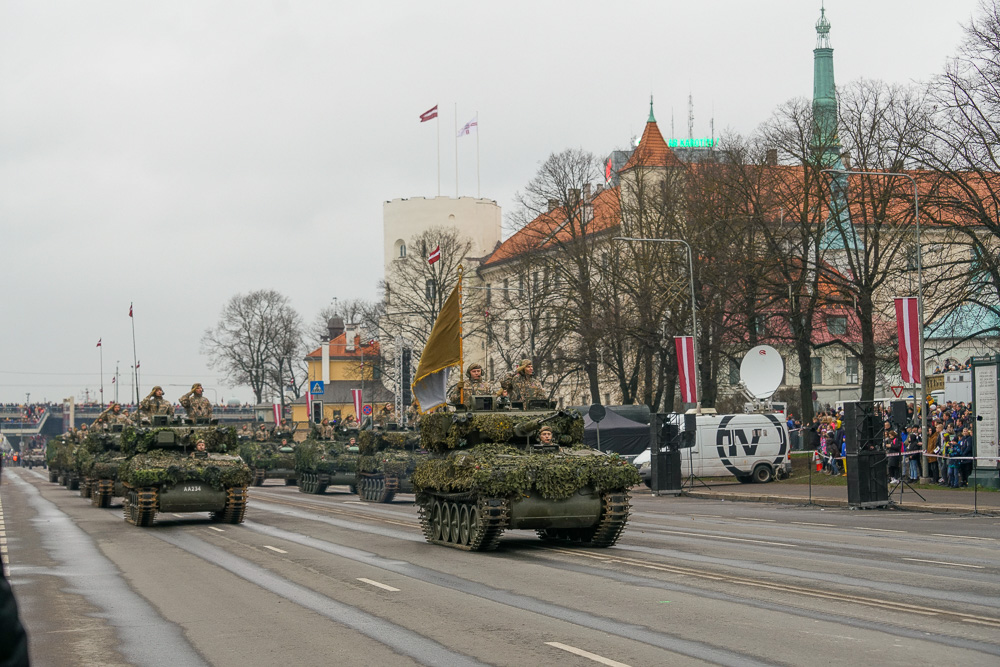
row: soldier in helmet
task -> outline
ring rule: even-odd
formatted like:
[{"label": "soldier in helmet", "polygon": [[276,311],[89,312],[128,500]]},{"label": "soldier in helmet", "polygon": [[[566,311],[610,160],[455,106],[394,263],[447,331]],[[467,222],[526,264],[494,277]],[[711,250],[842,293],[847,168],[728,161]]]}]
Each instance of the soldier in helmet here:
[{"label": "soldier in helmet", "polygon": [[163,398],[163,388],[155,385],[145,399],[143,399],[138,410],[138,419],[142,422],[150,422],[153,415],[163,415],[172,416],[174,412],[173,404]]},{"label": "soldier in helmet", "polygon": [[552,444],[553,439],[554,435],[553,429],[547,425],[543,425],[539,432],[539,436],[540,444],[544,445],[548,445]]},{"label": "soldier in helmet", "polygon": [[523,359],[513,375],[509,376],[502,384],[502,388],[508,392],[509,398],[512,402],[519,402],[526,403],[531,400],[546,399],[547,395],[540,382],[533,377],[533,362],[529,359]]},{"label": "soldier in helmet", "polygon": [[191,453],[191,457],[196,458],[208,458],[208,454],[205,441],[201,439],[199,439],[196,444],[195,450]]},{"label": "soldier in helmet", "polygon": [[265,442],[270,439],[270,434],[265,423],[261,423],[258,430],[254,432],[254,439],[259,442]]},{"label": "soldier in helmet", "polygon": [[204,389],[200,383],[195,383],[187,394],[180,397],[179,402],[185,409],[189,419],[212,419],[212,406],[209,400],[203,396]]},{"label": "soldier in helmet", "polygon": [[449,401],[453,404],[458,405],[464,403],[467,405],[472,403],[471,397],[479,395],[493,395],[493,388],[491,383],[483,378],[483,369],[481,365],[477,363],[472,363],[466,371],[467,380],[460,380],[453,389],[449,397]]},{"label": "soldier in helmet", "polygon": [[103,411],[98,417],[96,421],[101,421],[104,425],[109,426],[116,424],[128,425],[131,421],[127,414],[123,412],[121,404],[116,403],[111,403],[108,408]]}]

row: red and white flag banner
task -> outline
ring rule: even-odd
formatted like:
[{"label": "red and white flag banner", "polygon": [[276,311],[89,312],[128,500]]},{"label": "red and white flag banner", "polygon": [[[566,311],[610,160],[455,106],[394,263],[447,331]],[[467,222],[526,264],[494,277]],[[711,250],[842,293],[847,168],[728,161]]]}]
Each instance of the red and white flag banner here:
[{"label": "red and white flag banner", "polygon": [[675,342],[678,360],[679,378],[682,403],[694,403],[698,401],[696,385],[696,373],[697,373],[694,350],[694,341],[692,336],[675,337]]},{"label": "red and white flag banner", "polygon": [[274,425],[279,425],[281,421],[281,403],[273,403],[272,407],[273,411]]},{"label": "red and white flag banner", "polygon": [[438,105],[435,105],[434,107],[424,112],[420,116],[420,122],[426,122],[430,120],[438,117]]},{"label": "red and white flag banner", "polygon": [[907,384],[918,384],[922,382],[920,354],[920,332],[918,299],[914,297],[902,297],[894,299],[897,321],[900,368],[903,382]]},{"label": "red and white flag banner", "polygon": [[355,417],[360,424],[362,417],[362,391],[359,389],[352,389],[351,391],[355,413]]},{"label": "red and white flag banner", "polygon": [[102,347],[102,338],[97,342],[96,347]]},{"label": "red and white flag banner", "polygon": [[431,266],[436,262],[441,259],[441,250],[439,244],[430,254],[428,257],[428,262]]}]

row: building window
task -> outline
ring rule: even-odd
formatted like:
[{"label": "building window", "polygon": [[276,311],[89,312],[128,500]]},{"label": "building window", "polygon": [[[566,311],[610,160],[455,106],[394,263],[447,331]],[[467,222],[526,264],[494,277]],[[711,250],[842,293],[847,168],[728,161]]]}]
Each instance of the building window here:
[{"label": "building window", "polygon": [[405,258],[406,256],[406,247],[405,243],[400,245],[399,252],[399,257],[401,258]]},{"label": "building window", "polygon": [[833,316],[825,318],[828,330],[831,335],[845,335],[847,332],[847,320],[846,316]]},{"label": "building window", "polygon": [[406,248],[405,241],[399,238],[394,244],[394,253],[397,259],[404,259],[406,256]]},{"label": "building window", "polygon": [[492,296],[491,298],[492,293],[491,284],[486,284],[486,306],[488,307],[492,305]]},{"label": "building window", "polygon": [[432,279],[428,279],[425,285],[426,297],[429,303],[434,303],[436,296],[436,282]]},{"label": "building window", "polygon": [[767,316],[759,314],[754,317],[754,330],[757,335],[764,335],[767,331]]},{"label": "building window", "polygon": [[505,343],[510,344],[510,325],[509,321],[504,321],[504,337]]},{"label": "building window", "polygon": [[732,385],[738,385],[741,380],[740,371],[740,363],[734,360],[730,360],[729,369],[729,383]]},{"label": "building window", "polygon": [[811,358],[812,370],[812,381],[813,385],[823,385],[823,367],[822,358],[816,357]]},{"label": "building window", "polygon": [[503,290],[504,294],[503,297],[506,302],[510,304],[510,292],[509,279],[504,277],[503,284]]},{"label": "building window", "polygon": [[859,384],[859,378],[860,374],[859,370],[860,366],[859,359],[856,357],[848,357],[846,360],[846,384]]},{"label": "building window", "polygon": [[524,275],[520,274],[518,277],[518,294],[519,298],[523,298],[524,294]]}]

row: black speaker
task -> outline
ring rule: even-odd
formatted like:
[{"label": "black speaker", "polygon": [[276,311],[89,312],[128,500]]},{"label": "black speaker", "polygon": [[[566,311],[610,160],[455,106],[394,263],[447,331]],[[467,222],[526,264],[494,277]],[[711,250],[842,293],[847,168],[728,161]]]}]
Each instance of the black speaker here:
[{"label": "black speaker", "polygon": [[411,365],[412,353],[411,348],[404,347],[401,354],[401,367],[402,375],[401,379],[402,393],[402,405],[404,411],[408,409],[412,402],[411,375]]},{"label": "black speaker", "polygon": [[890,402],[890,420],[896,430],[906,427],[908,420],[907,401],[900,400]]},{"label": "black speaker", "polygon": [[679,448],[691,448],[695,446],[695,442],[697,429],[697,422],[695,414],[686,414],[684,416],[684,430],[681,434]]},{"label": "black speaker", "polygon": [[876,404],[871,401],[845,403],[843,425],[846,438],[846,450],[849,455],[865,450],[881,449],[883,444],[884,426],[882,419],[876,412]]},{"label": "black speaker", "polygon": [[852,507],[870,508],[888,505],[888,483],[887,464],[888,460],[884,450],[863,450],[854,454],[847,454],[848,503]]}]

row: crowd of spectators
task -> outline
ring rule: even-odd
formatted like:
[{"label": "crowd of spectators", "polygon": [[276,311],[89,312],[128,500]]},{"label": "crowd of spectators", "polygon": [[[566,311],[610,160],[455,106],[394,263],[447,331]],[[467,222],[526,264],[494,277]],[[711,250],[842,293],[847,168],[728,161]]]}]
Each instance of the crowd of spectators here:
[{"label": "crowd of spectators", "polygon": [[[928,441],[925,447],[922,442],[919,412],[914,416],[912,405],[908,405],[906,420],[901,424],[894,422],[888,408],[876,403],[876,412],[882,421],[883,446],[887,453],[890,483],[895,484],[901,481],[916,482],[921,478],[921,459],[926,457],[930,479],[937,484],[954,488],[966,487],[974,464],[973,424],[975,418],[971,404],[963,402],[949,402],[935,405],[932,400],[928,414]],[[798,432],[805,448],[814,449],[821,460],[824,471],[830,474],[843,474],[843,463],[846,456],[846,438],[843,409],[828,409],[818,413],[806,428],[791,414],[787,423],[790,431]]]}]

